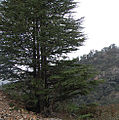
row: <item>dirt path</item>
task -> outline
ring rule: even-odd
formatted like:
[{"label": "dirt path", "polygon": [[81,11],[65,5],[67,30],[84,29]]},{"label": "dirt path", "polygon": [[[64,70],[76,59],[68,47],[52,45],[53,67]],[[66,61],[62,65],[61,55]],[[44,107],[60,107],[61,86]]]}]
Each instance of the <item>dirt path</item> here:
[{"label": "dirt path", "polygon": [[60,120],[62,119],[48,118],[43,118],[39,115],[35,115],[33,112],[29,112],[23,109],[22,107],[20,108],[17,106],[16,105],[15,101],[9,99],[7,95],[5,95],[1,90],[0,92],[0,120]]}]

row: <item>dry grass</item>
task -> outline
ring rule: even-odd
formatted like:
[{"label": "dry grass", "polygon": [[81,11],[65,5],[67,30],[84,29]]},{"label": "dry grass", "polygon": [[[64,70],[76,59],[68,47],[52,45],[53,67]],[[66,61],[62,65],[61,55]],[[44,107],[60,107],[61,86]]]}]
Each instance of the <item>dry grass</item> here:
[{"label": "dry grass", "polygon": [[58,115],[58,114],[56,115],[60,118],[62,118],[62,120],[119,120],[119,104],[114,104],[116,105],[113,104],[111,105],[104,106],[92,107],[87,107],[87,109],[83,110],[82,109],[82,114],[84,114],[84,115],[89,113],[90,115],[92,113],[93,114],[92,118],[85,118],[81,119],[79,115],[79,118],[74,117],[76,118],[74,118],[68,114],[64,113],[65,114],[62,113]]},{"label": "dry grass", "polygon": [[67,119],[62,119],[65,120],[119,120],[119,104],[113,104],[111,105],[101,106],[89,108],[82,112],[85,114],[90,113],[88,114],[92,113],[93,114],[92,118],[82,118],[84,119],[79,118],[75,119],[76,118],[72,119],[74,118],[70,119],[67,117]]},{"label": "dry grass", "polygon": [[97,110],[95,114],[93,119],[88,119],[91,120],[119,120],[119,104],[114,104],[116,105],[113,104],[108,106],[103,106],[97,107]]}]

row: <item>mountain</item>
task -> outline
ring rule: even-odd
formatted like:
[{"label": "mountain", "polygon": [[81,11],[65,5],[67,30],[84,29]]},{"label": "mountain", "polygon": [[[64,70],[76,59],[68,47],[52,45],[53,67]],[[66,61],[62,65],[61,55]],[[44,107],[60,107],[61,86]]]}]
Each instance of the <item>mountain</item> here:
[{"label": "mountain", "polygon": [[98,103],[102,105],[106,104],[119,103],[119,47],[118,47],[114,44],[113,44],[108,47],[103,48],[101,51],[90,51],[90,53],[86,55],[83,55],[80,60],[79,63],[82,64],[92,65],[98,72],[98,74],[95,78],[95,80],[98,79],[103,79],[104,81],[104,83],[99,85],[100,86],[96,87],[94,91],[90,94],[86,96],[79,96],[77,100],[77,101],[79,104],[84,103],[90,103],[94,102]]}]

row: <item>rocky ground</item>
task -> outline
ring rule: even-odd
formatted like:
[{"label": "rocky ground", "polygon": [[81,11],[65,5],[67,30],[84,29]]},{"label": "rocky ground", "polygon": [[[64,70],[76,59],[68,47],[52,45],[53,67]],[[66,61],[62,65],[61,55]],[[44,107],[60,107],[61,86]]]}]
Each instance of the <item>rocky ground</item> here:
[{"label": "rocky ground", "polygon": [[9,99],[9,98],[4,92],[0,91],[0,120],[60,120],[62,119],[52,118],[43,118],[41,117],[43,116],[39,115],[34,114],[36,113],[30,112],[26,110],[21,107],[19,107],[15,101]]}]

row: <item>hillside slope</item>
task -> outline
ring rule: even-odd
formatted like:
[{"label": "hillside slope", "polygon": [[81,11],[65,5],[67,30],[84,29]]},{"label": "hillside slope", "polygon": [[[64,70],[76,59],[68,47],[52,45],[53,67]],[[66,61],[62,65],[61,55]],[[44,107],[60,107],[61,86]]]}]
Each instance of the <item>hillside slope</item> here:
[{"label": "hillside slope", "polygon": [[115,44],[113,44],[108,47],[103,48],[101,51],[92,51],[87,55],[82,56],[80,61],[78,62],[81,64],[87,64],[91,65],[96,68],[96,69],[98,72],[99,73],[95,79],[104,79],[105,82],[97,87],[96,88],[90,95],[81,97],[80,95],[80,98],[79,103],[83,103],[85,101],[87,103],[98,102],[96,103],[102,104],[106,104],[119,103],[119,47],[115,46]]},{"label": "hillside slope", "polygon": [[15,101],[10,99],[9,96],[2,91],[0,89],[0,120],[60,120],[62,119],[48,118],[43,118],[39,115],[36,115],[35,113],[25,110],[25,109],[22,105],[18,104],[19,103]]}]

